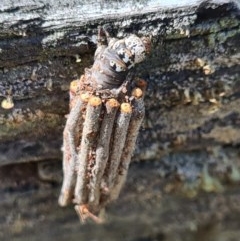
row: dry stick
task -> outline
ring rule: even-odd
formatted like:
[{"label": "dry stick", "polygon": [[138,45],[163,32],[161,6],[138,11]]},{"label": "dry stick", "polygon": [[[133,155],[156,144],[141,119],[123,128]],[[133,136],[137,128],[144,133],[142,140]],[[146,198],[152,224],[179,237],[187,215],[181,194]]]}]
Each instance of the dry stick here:
[{"label": "dry stick", "polygon": [[103,223],[103,220],[90,212],[88,209],[87,205],[75,205],[75,210],[77,213],[81,222],[84,224],[88,218],[91,218],[94,222],[99,224]]},{"label": "dry stick", "polygon": [[70,112],[72,108],[74,105],[75,100],[76,102],[76,97],[78,89],[79,84],[79,80],[73,80],[72,82],[71,80],[69,91],[69,102]]},{"label": "dry stick", "polygon": [[93,206],[97,207],[99,202],[100,194],[100,185],[103,174],[108,160],[109,154],[109,149],[110,141],[112,133],[113,126],[115,119],[116,113],[118,109],[119,105],[118,101],[115,99],[111,99],[106,102],[106,108],[102,122],[100,131],[100,135],[98,141],[96,149],[96,155],[95,164],[93,168],[93,175],[90,181],[90,187],[89,202],[91,206]]},{"label": "dry stick", "polygon": [[86,204],[87,202],[88,197],[87,186],[87,169],[89,161],[89,153],[92,148],[93,148],[94,142],[99,129],[99,118],[101,111],[101,106],[102,100],[98,97],[95,96],[90,98],[87,107],[85,120],[83,129],[82,134],[81,144],[80,147],[80,151],[78,155],[79,163],[78,171],[77,176],[77,180],[75,190],[75,197],[74,202],[80,205],[82,204]]},{"label": "dry stick", "polygon": [[80,97],[78,96],[75,97],[75,103],[72,107],[71,111],[68,117],[64,131],[63,138],[63,173],[64,177],[60,195],[58,200],[59,206],[65,206],[69,204],[72,200],[76,178],[76,173],[75,171],[77,163],[77,155],[76,142],[79,140],[76,140],[79,135],[77,130],[82,131],[79,125],[83,120],[82,112],[84,107],[86,106],[86,102],[89,97],[89,94],[82,94]]},{"label": "dry stick", "polygon": [[70,84],[69,97],[69,101],[70,113],[76,102],[78,99],[78,95],[80,94],[80,98],[81,98],[84,104],[81,109],[82,109],[81,113],[81,115],[79,117],[78,124],[73,131],[74,131],[75,135],[75,144],[76,148],[79,147],[81,139],[82,132],[84,120],[84,114],[86,113],[82,113],[83,112],[85,112],[86,106],[90,97],[91,96],[89,92],[86,91],[78,94],[80,82],[82,78],[82,76],[80,80],[73,80]]},{"label": "dry stick", "polygon": [[129,124],[128,133],[126,138],[125,147],[122,154],[120,163],[117,177],[116,177],[114,186],[111,191],[109,201],[117,199],[123,186],[125,182],[128,171],[129,165],[131,161],[131,158],[135,149],[136,142],[139,131],[140,128],[145,114],[145,110],[143,98],[143,92],[138,88],[137,88],[133,90],[132,94],[135,98],[135,100],[133,106],[134,110]]},{"label": "dry stick", "polygon": [[106,181],[107,187],[110,191],[113,185],[113,180],[115,180],[117,173],[120,160],[124,146],[128,128],[129,123],[132,113],[132,108],[130,104],[128,103],[122,103],[120,113],[116,121],[116,125],[114,129],[113,138],[113,143],[112,148],[109,159],[109,164],[108,169],[106,175]]}]

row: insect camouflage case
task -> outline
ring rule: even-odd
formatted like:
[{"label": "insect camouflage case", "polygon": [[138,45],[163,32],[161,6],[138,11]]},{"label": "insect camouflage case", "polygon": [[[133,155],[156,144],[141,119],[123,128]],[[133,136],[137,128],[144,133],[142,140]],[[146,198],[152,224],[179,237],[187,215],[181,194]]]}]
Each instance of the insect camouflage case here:
[{"label": "insect camouflage case", "polygon": [[76,210],[83,223],[88,217],[99,223],[103,221],[99,216],[102,209],[110,202],[117,199],[127,176],[128,169],[135,146],[137,137],[144,115],[145,111],[143,98],[146,87],[146,82],[141,79],[132,77],[132,70],[135,65],[143,61],[150,50],[150,38],[146,37],[141,38],[134,35],[121,39],[111,38],[106,30],[100,27],[98,31],[98,45],[95,54],[93,66],[89,69],[85,69],[85,72],[79,80],[72,81],[70,85],[70,109],[63,135],[63,169],[64,177],[59,202],[59,206],[65,206],[73,202]]}]

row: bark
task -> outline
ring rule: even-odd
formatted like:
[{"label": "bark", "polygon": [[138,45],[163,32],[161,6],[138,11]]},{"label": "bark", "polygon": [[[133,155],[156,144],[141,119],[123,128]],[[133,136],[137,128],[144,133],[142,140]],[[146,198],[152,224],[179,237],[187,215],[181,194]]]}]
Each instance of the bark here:
[{"label": "bark", "polygon": [[[148,87],[146,101],[146,119],[144,128],[139,139],[139,147],[136,158],[141,159],[158,158],[165,154],[166,145],[170,152],[180,138],[185,142],[180,144],[182,149],[189,149],[189,145],[200,149],[206,146],[213,146],[239,142],[239,128],[236,122],[239,118],[239,112],[237,107],[239,103],[239,9],[237,3],[225,1],[220,3],[206,2],[177,8],[171,7],[165,8],[151,6],[146,2],[136,1],[131,4],[136,8],[129,14],[120,11],[121,2],[111,2],[110,6],[105,2],[97,4],[95,10],[86,10],[89,3],[84,3],[84,7],[80,8],[72,2],[67,5],[55,3],[29,1],[13,4],[8,1],[3,1],[1,9],[0,46],[1,52],[0,61],[1,73],[0,93],[3,98],[11,93],[14,103],[14,108],[10,110],[0,109],[0,120],[1,126],[0,135],[1,165],[25,161],[60,158],[60,149],[62,141],[62,133],[65,122],[64,116],[68,111],[68,90],[70,81],[81,75],[84,68],[91,65],[94,51],[96,34],[98,25],[109,24],[113,34],[121,37],[133,33],[141,35],[152,35],[154,41],[151,57],[136,70],[137,75],[145,78],[148,82]],[[115,8],[110,15],[105,12],[111,7]],[[218,103],[214,106],[209,103],[213,101]],[[13,151],[17,146],[17,152]]]},{"label": "bark", "polygon": [[[237,238],[239,234],[238,230],[240,209],[237,201],[239,197],[239,186],[234,186],[240,182],[240,162],[239,158],[240,130],[240,5],[238,1],[223,0],[215,1],[194,1],[184,6],[167,4],[161,5],[149,0],[115,1],[60,1],[15,1],[3,0],[0,4],[0,93],[2,100],[8,96],[13,98],[14,108],[9,110],[0,108],[0,166],[5,166],[0,170],[9,170],[6,165],[27,162],[57,159],[61,159],[62,132],[66,121],[65,116],[68,112],[68,92],[70,82],[80,76],[85,68],[91,66],[96,43],[97,26],[105,24],[109,24],[113,36],[123,37],[133,33],[140,35],[152,35],[153,45],[151,54],[147,60],[136,69],[136,75],[147,80],[148,84],[145,100],[146,116],[138,141],[138,146],[134,156],[134,160],[146,160],[132,167],[121,203],[109,209],[113,227],[109,228],[114,231],[114,225],[119,228],[118,233],[129,235],[129,240],[147,239],[186,240],[185,237],[198,239],[202,232],[217,241],[221,233],[226,240]],[[53,198],[57,200],[57,195],[45,190],[36,191],[34,186],[9,185],[9,190],[21,188],[33,191],[34,195],[33,201],[18,201],[19,207],[15,207],[14,212],[22,214],[20,218],[2,213],[18,228],[20,224],[28,229],[32,227],[24,208],[31,206],[35,202],[40,214],[50,214],[39,203],[40,198]],[[95,229],[92,225],[81,234],[68,211],[68,223],[62,230],[68,230],[71,224],[77,236],[93,240],[97,234],[104,238],[114,236],[109,229]],[[48,216],[62,224],[66,214],[61,211]],[[196,198],[195,200],[168,195],[173,192]],[[11,201],[0,203],[5,213]],[[8,195],[3,179],[1,192]],[[41,220],[32,219],[36,225],[43,224]],[[57,223],[48,219],[46,226]],[[136,223],[131,233],[130,228],[132,222]],[[219,230],[219,224],[229,231]],[[124,215],[122,221],[116,217]],[[139,220],[139,213],[145,218]],[[193,229],[196,236],[190,236]],[[7,220],[2,227],[7,228]],[[25,182],[31,184],[31,178]],[[14,232],[22,233],[17,228]],[[218,193],[212,195],[207,192]],[[48,206],[54,208],[52,203]],[[61,230],[55,230],[61,234]]]}]

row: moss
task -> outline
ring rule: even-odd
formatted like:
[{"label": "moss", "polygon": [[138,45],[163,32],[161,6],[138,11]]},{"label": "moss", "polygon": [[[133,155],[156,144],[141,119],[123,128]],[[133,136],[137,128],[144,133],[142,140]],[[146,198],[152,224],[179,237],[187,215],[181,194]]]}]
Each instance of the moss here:
[{"label": "moss", "polygon": [[228,31],[221,32],[216,35],[216,41],[220,44],[224,43],[230,38],[237,36],[240,32],[240,27],[237,29],[235,29]]},{"label": "moss", "polygon": [[221,192],[223,191],[223,187],[219,180],[217,178],[210,175],[208,169],[207,165],[204,165],[203,171],[202,171],[200,187],[203,191],[208,192]]},{"label": "moss", "polygon": [[232,164],[230,168],[229,173],[227,175],[228,180],[232,183],[239,183],[240,181],[240,171],[238,167],[236,165]]},{"label": "moss", "polygon": [[216,35],[214,32],[213,34],[209,34],[208,37],[208,47],[210,48],[214,48],[216,45]]},{"label": "moss", "polygon": [[219,24],[223,30],[224,29],[226,28],[227,29],[232,28],[239,27],[239,20],[235,18],[230,18],[231,17],[227,18],[222,18],[219,20]]}]

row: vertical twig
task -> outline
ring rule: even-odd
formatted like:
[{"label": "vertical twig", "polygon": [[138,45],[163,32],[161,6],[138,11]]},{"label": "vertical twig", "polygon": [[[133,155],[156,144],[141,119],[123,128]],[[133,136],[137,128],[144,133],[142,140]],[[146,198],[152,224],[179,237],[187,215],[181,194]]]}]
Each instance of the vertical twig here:
[{"label": "vertical twig", "polygon": [[69,115],[66,124],[64,131],[63,138],[63,175],[64,175],[62,187],[58,202],[60,206],[65,206],[69,204],[72,200],[74,189],[76,178],[76,173],[75,171],[77,163],[77,154],[76,143],[80,141],[77,140],[80,134],[82,127],[81,129],[80,123],[83,122],[83,109],[86,105],[86,101],[88,100],[89,94],[82,94],[80,97],[78,96],[75,97],[75,102]]},{"label": "vertical twig", "polygon": [[109,151],[110,141],[111,137],[116,114],[118,109],[119,105],[118,101],[114,99],[111,99],[106,102],[106,108],[102,122],[100,131],[100,135],[98,141],[96,149],[96,157],[95,164],[92,171],[92,177],[90,181],[90,188],[89,201],[91,205],[96,206],[97,206],[99,202],[100,192],[100,184],[109,156]]},{"label": "vertical twig", "polygon": [[132,93],[132,94],[135,98],[133,105],[133,113],[130,121],[124,149],[122,153],[118,172],[117,176],[115,180],[114,186],[111,191],[110,196],[110,200],[114,200],[117,199],[123,186],[125,182],[128,171],[129,165],[131,161],[131,158],[135,149],[136,142],[139,131],[140,128],[145,114],[145,110],[143,98],[143,91],[139,88],[135,88]]},{"label": "vertical twig", "polygon": [[89,159],[89,154],[91,149],[93,149],[94,143],[96,140],[97,135],[99,128],[99,119],[101,111],[101,106],[102,100],[98,97],[94,96],[89,99],[89,101],[87,107],[85,120],[83,129],[82,133],[82,137],[80,146],[80,150],[78,156],[79,161],[78,166],[77,180],[75,190],[75,197],[74,202],[78,204],[83,204],[87,203],[88,196],[87,187],[87,168],[90,160]]},{"label": "vertical twig", "polygon": [[80,80],[73,80],[72,82],[71,80],[69,91],[69,108],[71,112],[72,107],[73,107],[75,102],[77,98],[76,97],[79,85]]},{"label": "vertical twig", "polygon": [[107,168],[106,177],[105,177],[107,188],[110,190],[112,186],[113,182],[113,181],[116,177],[120,160],[125,143],[129,123],[132,113],[132,108],[130,104],[128,103],[122,103],[121,106],[119,115],[116,121],[116,124],[114,129],[113,138],[113,142],[110,153],[109,160],[109,164]]}]

